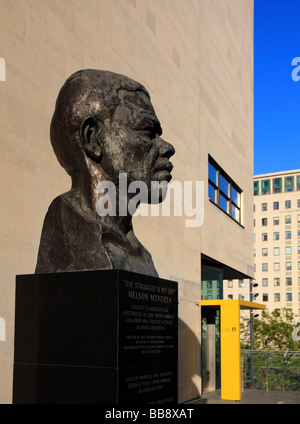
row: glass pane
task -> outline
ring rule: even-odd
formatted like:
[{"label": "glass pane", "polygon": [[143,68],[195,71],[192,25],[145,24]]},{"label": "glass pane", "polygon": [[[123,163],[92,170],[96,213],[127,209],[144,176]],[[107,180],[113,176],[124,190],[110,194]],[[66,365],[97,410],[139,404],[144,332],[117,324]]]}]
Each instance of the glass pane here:
[{"label": "glass pane", "polygon": [[210,163],[209,164],[209,178],[216,186],[218,185],[217,178],[217,171],[215,167]]},{"label": "glass pane", "polygon": [[262,190],[262,194],[270,194],[270,180],[262,180],[261,184]]},{"label": "glass pane", "polygon": [[240,211],[236,206],[232,205],[231,205],[231,216],[236,220],[239,222],[240,220]]},{"label": "glass pane", "polygon": [[278,193],[282,192],[282,178],[274,178],[273,181],[273,193]]},{"label": "glass pane", "polygon": [[225,195],[229,197],[230,196],[229,189],[230,188],[229,183],[220,173],[220,189]]},{"label": "glass pane", "polygon": [[231,198],[234,203],[239,207],[240,207],[240,193],[238,192],[237,191],[234,187],[231,187]]},{"label": "glass pane", "polygon": [[209,185],[209,191],[208,195],[209,193],[209,198],[214,202],[216,203],[216,195],[217,191],[210,183]]},{"label": "glass pane", "polygon": [[228,202],[226,198],[220,193],[220,203],[219,205],[224,211],[228,213]]},{"label": "glass pane", "polygon": [[292,176],[288,177],[285,177],[285,191],[287,192],[294,191],[294,177]]}]

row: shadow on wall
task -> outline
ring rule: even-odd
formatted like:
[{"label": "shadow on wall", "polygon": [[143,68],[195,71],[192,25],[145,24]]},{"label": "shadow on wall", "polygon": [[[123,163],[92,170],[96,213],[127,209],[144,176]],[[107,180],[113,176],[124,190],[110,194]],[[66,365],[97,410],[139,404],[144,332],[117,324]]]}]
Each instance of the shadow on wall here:
[{"label": "shadow on wall", "polygon": [[[196,333],[182,320],[178,318],[178,403],[184,403],[200,397],[202,393],[200,372],[201,372],[201,357],[200,332],[199,333],[199,338]],[[192,302],[188,302],[190,307],[194,305]],[[194,315],[192,310],[190,315]]]}]

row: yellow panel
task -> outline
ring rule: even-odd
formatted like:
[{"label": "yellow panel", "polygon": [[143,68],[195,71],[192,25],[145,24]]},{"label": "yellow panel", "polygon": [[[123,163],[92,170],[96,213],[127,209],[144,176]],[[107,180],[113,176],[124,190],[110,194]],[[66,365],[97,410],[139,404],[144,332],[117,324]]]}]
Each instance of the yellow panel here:
[{"label": "yellow panel", "polygon": [[221,398],[229,400],[241,400],[241,378],[240,355],[240,305],[238,301],[231,302],[221,303],[221,384]]}]

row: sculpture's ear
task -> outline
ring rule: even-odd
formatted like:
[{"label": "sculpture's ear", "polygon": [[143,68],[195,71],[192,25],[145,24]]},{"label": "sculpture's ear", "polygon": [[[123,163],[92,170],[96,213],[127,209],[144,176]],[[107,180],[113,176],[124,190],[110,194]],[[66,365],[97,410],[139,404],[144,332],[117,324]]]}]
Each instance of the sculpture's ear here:
[{"label": "sculpture's ear", "polygon": [[93,116],[90,115],[83,119],[80,130],[80,135],[85,151],[90,158],[98,162],[101,160],[102,154],[102,149],[103,133],[104,125],[100,122]]}]

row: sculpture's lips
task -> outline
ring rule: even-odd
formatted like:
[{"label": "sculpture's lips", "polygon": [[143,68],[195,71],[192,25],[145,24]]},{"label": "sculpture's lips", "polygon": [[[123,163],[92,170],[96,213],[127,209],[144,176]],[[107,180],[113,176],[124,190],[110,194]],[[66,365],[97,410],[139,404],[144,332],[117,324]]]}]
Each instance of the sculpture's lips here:
[{"label": "sculpture's lips", "polygon": [[166,171],[170,173],[172,173],[171,172],[173,168],[173,164],[169,161],[158,159],[155,164],[153,170],[154,174],[155,173],[162,171]]},{"label": "sculpture's lips", "polygon": [[171,172],[173,168],[173,164],[169,161],[165,159],[158,159],[155,163],[153,170],[153,174],[157,176],[159,180],[165,180],[169,182],[172,178]]}]

